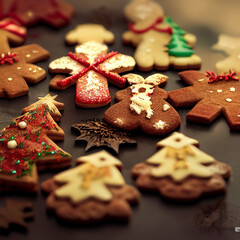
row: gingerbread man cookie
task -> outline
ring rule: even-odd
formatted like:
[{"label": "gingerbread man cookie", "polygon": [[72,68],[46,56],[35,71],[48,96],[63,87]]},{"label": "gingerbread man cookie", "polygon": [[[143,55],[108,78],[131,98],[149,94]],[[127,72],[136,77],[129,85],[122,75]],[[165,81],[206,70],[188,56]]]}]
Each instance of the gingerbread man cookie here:
[{"label": "gingerbread man cookie", "polygon": [[237,76],[240,76],[240,38],[228,36],[228,35],[221,34],[219,37],[218,41],[213,47],[213,49],[222,51],[228,55],[228,57],[216,63],[216,69],[218,74],[228,74],[230,70],[231,71],[236,71]]},{"label": "gingerbread man cookie", "polygon": [[233,72],[226,75],[217,75],[213,73],[207,72],[207,76],[203,73],[196,71],[186,71],[179,73],[180,78],[186,83],[191,86],[169,92],[169,100],[174,106],[179,107],[184,106],[188,107],[195,106],[186,116],[186,120],[193,122],[205,124],[209,124],[213,122],[219,115],[224,114],[228,122],[230,129],[235,130],[240,130],[240,84],[238,79]]},{"label": "gingerbread man cookie", "polygon": [[125,32],[122,37],[124,44],[130,44],[137,48],[134,57],[137,63],[138,68],[142,71],[150,71],[154,68],[161,71],[167,70],[171,67],[178,70],[196,69],[200,69],[201,65],[201,60],[199,56],[195,55],[192,49],[197,41],[195,36],[184,31],[168,17],[164,17],[164,12],[161,6],[155,2],[150,0],[143,0],[137,1],[133,0],[125,7],[124,11],[126,18],[131,22],[129,25],[129,31]]},{"label": "gingerbread man cookie", "polygon": [[180,125],[181,121],[179,114],[176,111],[166,100],[168,95],[166,91],[158,87],[158,85],[164,83],[168,80],[167,76],[160,74],[154,74],[145,79],[139,75],[133,74],[127,74],[122,77],[126,77],[131,86],[124,90],[117,92],[115,96],[116,100],[120,102],[110,107],[104,114],[103,119],[114,126],[126,130],[133,130],[140,128],[146,133],[158,135],[166,134],[176,129]]},{"label": "gingerbread man cookie", "polygon": [[76,83],[76,90],[75,103],[81,107],[92,108],[104,106],[111,102],[111,98],[108,87],[108,80],[113,84],[119,87],[124,87],[126,82],[126,78],[119,76],[119,73],[132,70],[135,65],[135,61],[132,57],[114,52],[107,53],[109,48],[105,45],[94,41],[90,41],[76,47],[76,53],[69,53],[68,56],[57,59],[50,63],[49,68],[50,72],[57,73],[63,73],[71,75],[66,78],[66,76],[58,75],[50,81],[50,88],[62,90]]},{"label": "gingerbread man cookie", "polygon": [[175,132],[169,137],[157,143],[157,146],[163,148],[145,161],[147,162],[136,164],[132,170],[132,176],[138,179],[136,183],[139,189],[154,192],[159,192],[159,194],[165,198],[175,201],[191,201],[199,199],[203,195],[210,195],[222,193],[226,192],[226,184],[225,180],[229,178],[231,173],[231,168],[226,164],[217,161],[212,157],[198,149],[198,141],[195,140]]},{"label": "gingerbread man cookie", "polygon": [[121,162],[117,159],[109,154],[105,150],[97,153],[86,156],[80,157],[77,161],[80,165],[72,169],[63,172],[56,175],[42,184],[42,190],[49,195],[46,201],[47,209],[48,211],[55,212],[58,218],[65,221],[73,223],[84,224],[99,222],[106,219],[122,221],[127,221],[131,215],[131,211],[130,204],[138,204],[139,195],[135,188],[126,184],[118,168],[122,167]]},{"label": "gingerbread man cookie", "polygon": [[71,45],[78,44],[76,43],[81,44],[90,41],[95,41],[101,43],[112,44],[114,41],[114,34],[111,32],[105,29],[104,26],[103,26],[99,24],[83,24],[76,26],[76,28],[68,33],[67,34],[65,38],[67,44]]},{"label": "gingerbread man cookie", "polygon": [[64,26],[68,24],[74,12],[73,7],[68,3],[62,0],[41,0],[41,2],[34,0],[0,0],[0,6],[2,6],[0,13],[0,17],[4,17],[8,16],[15,19],[23,25],[27,26],[31,26],[36,24],[40,22],[45,23],[53,27],[59,28]]}]

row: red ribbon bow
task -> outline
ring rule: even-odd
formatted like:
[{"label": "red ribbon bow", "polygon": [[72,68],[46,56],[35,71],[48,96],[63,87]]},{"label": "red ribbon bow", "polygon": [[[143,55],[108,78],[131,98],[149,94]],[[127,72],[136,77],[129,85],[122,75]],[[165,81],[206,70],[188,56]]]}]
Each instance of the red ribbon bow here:
[{"label": "red ribbon bow", "polygon": [[236,71],[230,72],[229,74],[223,75],[218,75],[217,73],[217,75],[212,71],[213,72],[207,71],[206,72],[206,77],[210,78],[209,79],[209,83],[217,82],[223,80],[227,81],[230,80],[239,80],[239,79],[236,75]]}]

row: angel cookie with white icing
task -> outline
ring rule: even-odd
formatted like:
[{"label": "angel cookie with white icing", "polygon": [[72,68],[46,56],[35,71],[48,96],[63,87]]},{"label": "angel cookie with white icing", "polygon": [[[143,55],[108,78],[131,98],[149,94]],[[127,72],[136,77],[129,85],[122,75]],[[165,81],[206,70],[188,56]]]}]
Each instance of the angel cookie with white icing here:
[{"label": "angel cookie with white icing", "polygon": [[139,193],[135,188],[126,184],[119,170],[122,168],[122,163],[117,159],[105,151],[101,151],[90,155],[81,157],[77,160],[78,166],[72,169],[60,173],[56,175],[42,184],[42,190],[49,195],[46,201],[47,210],[51,212],[55,212],[58,218],[64,221],[80,224],[87,224],[94,223],[109,219],[112,220],[125,221],[129,220],[131,213],[131,209],[130,205],[137,204],[139,199]]},{"label": "angel cookie with white icing", "polygon": [[132,170],[132,176],[137,179],[136,184],[138,188],[144,191],[157,192],[165,198],[175,201],[191,201],[199,199],[202,195],[214,195],[226,192],[226,180],[230,177],[231,169],[227,164],[219,162],[209,155],[198,149],[199,143],[194,139],[188,137],[180,133],[175,132],[169,137],[157,143],[157,147],[163,148],[149,158],[143,163],[136,164]]},{"label": "angel cookie with white icing", "polygon": [[114,126],[126,130],[134,130],[140,127],[145,133],[156,135],[164,135],[175,130],[181,123],[181,120],[179,115],[173,107],[166,101],[168,94],[166,91],[157,86],[164,83],[168,80],[168,77],[162,74],[155,74],[150,76],[145,79],[139,75],[135,74],[127,74],[122,77],[125,77],[131,86],[116,93],[115,97],[118,103],[110,107],[104,114],[103,119]]}]

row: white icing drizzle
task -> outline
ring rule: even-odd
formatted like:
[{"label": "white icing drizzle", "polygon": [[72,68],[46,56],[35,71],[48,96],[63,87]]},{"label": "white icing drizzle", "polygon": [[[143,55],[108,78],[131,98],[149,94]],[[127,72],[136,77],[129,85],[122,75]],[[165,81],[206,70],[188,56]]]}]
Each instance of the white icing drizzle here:
[{"label": "white icing drizzle", "polygon": [[[132,91],[133,96],[131,99],[130,109],[138,114],[141,114],[142,111],[146,111],[146,118],[151,118],[152,114],[153,116],[153,111],[151,108],[151,106],[152,104],[150,95],[152,94],[154,90],[154,86],[149,84],[136,84],[130,87]],[[145,89],[145,91],[144,92],[140,92],[140,89]]]},{"label": "white icing drizzle", "polygon": [[163,111],[166,111],[170,109],[170,106],[168,104],[164,104],[163,107]]}]

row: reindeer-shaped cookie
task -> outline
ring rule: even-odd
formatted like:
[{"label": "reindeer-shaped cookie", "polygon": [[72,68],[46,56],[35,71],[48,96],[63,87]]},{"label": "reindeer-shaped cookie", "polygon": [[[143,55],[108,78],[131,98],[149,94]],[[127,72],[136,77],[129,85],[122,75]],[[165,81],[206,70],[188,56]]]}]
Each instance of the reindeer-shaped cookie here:
[{"label": "reindeer-shaped cookie", "polygon": [[107,110],[104,114],[103,119],[113,125],[119,128],[126,130],[134,130],[139,127],[145,132],[151,134],[159,135],[166,134],[174,130],[179,126],[181,122],[180,117],[174,108],[164,100],[169,96],[165,90],[159,88],[158,85],[164,83],[168,80],[167,76],[160,74],[155,74],[150,76],[145,79],[139,75],[133,74],[128,74],[124,75],[131,86],[126,89],[119,91],[115,96],[116,100],[121,102],[114,105]]},{"label": "reindeer-shaped cookie", "polygon": [[233,71],[235,71],[239,78],[240,76],[240,38],[232,37],[227,35],[221,34],[219,37],[218,41],[213,47],[213,49],[218,50],[225,52],[225,53],[229,56],[224,59],[216,63],[216,69],[218,74],[226,74]]},{"label": "reindeer-shaped cookie", "polygon": [[191,48],[195,45],[196,39],[194,35],[187,33],[178,27],[179,26],[169,18],[164,16],[164,12],[161,6],[155,2],[150,0],[132,0],[132,2],[127,5],[124,10],[126,18],[132,23],[129,26],[129,31],[125,32],[122,37],[125,44],[130,44],[137,47],[134,57],[135,58],[139,69],[143,71],[151,71],[153,67],[158,70],[163,71],[169,69],[169,67],[182,70],[191,69],[199,69],[201,66],[201,60],[194,52]]}]

